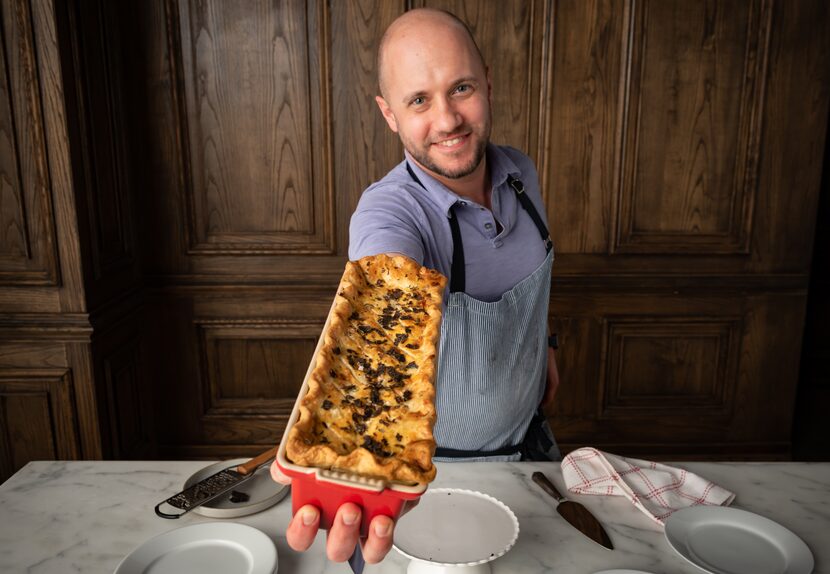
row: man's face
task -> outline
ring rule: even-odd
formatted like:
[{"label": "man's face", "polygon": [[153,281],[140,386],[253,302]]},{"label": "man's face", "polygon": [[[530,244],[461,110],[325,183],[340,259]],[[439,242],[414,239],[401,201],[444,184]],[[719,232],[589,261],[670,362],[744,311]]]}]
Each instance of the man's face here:
[{"label": "man's face", "polygon": [[390,128],[398,134],[405,148],[421,167],[442,178],[457,180],[473,174],[482,164],[491,129],[491,107],[489,78],[476,50],[464,32],[454,26],[441,25],[419,27],[403,31],[404,36],[390,41],[384,59],[384,83],[385,97],[375,98]]}]

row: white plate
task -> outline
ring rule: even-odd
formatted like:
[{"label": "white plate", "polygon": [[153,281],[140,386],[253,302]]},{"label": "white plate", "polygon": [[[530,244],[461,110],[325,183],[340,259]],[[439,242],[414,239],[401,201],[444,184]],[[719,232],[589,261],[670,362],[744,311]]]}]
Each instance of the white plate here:
[{"label": "white plate", "polygon": [[444,488],[432,488],[424,494],[415,508],[400,518],[395,530],[395,549],[406,557],[440,566],[472,566],[485,563],[504,555],[515,543],[519,532],[519,523],[514,513],[504,504],[491,496],[474,491]]},{"label": "white plate", "polygon": [[[193,509],[193,512],[207,517],[225,519],[250,515],[271,507],[284,498],[290,490],[289,486],[277,483],[271,478],[269,466],[265,465],[257,470],[253,477],[240,484],[234,491],[243,493],[249,497],[246,502],[231,502],[230,493],[224,495]],[[248,461],[247,457],[219,462],[201,469],[192,475],[184,484],[184,489],[222,470]]]},{"label": "white plate", "polygon": [[243,524],[218,522],[196,524],[173,530],[150,539],[125,557],[115,570],[115,574],[272,574],[277,571],[277,553],[273,542],[261,531]]},{"label": "white plate", "polygon": [[740,509],[717,506],[694,506],[672,513],[665,523],[665,535],[672,548],[691,563],[713,574],[811,574],[814,564],[813,555],[803,541],[789,530],[767,518]]}]

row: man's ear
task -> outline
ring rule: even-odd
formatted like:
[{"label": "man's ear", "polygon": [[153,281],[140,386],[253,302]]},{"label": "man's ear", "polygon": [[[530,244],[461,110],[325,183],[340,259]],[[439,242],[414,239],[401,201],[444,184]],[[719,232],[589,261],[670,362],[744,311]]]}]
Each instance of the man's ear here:
[{"label": "man's ear", "polygon": [[397,133],[398,131],[397,123],[393,113],[389,105],[382,96],[376,96],[375,100],[382,114],[388,125],[393,132]]}]

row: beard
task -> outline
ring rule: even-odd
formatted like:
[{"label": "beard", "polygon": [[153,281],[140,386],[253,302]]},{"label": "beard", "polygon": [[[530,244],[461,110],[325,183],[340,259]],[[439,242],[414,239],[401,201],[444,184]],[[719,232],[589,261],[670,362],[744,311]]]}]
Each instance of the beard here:
[{"label": "beard", "polygon": [[[432,172],[448,179],[459,179],[467,176],[474,172],[481,162],[486,152],[486,148],[490,133],[490,124],[488,121],[484,126],[481,133],[476,130],[471,130],[470,136],[475,138],[475,147],[473,151],[473,155],[469,162],[453,169],[446,167],[440,165],[430,157],[429,153],[430,147],[423,148],[422,146],[415,145],[407,139],[401,138],[406,150],[419,164]],[[467,131],[462,128],[460,131]]]}]

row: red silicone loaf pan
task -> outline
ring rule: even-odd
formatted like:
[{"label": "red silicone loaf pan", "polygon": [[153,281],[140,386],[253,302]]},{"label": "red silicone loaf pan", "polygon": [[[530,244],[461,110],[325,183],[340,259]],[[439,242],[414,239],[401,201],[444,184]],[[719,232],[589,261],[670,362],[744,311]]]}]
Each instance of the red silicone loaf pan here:
[{"label": "red silicone loaf pan", "polygon": [[278,466],[284,474],[292,478],[291,488],[292,514],[306,504],[311,504],[321,511],[321,529],[329,529],[338,509],[343,503],[350,502],[354,503],[362,508],[361,534],[367,536],[369,523],[376,515],[386,515],[396,519],[400,516],[407,501],[419,498],[427,488],[426,484],[410,485],[391,483],[378,479],[364,477],[341,471],[296,465],[286,458],[286,438],[299,417],[299,406],[308,389],[308,380],[316,365],[316,359],[323,344],[324,335],[327,331],[334,305],[333,304],[325,324],[278,449],[276,460]]}]

